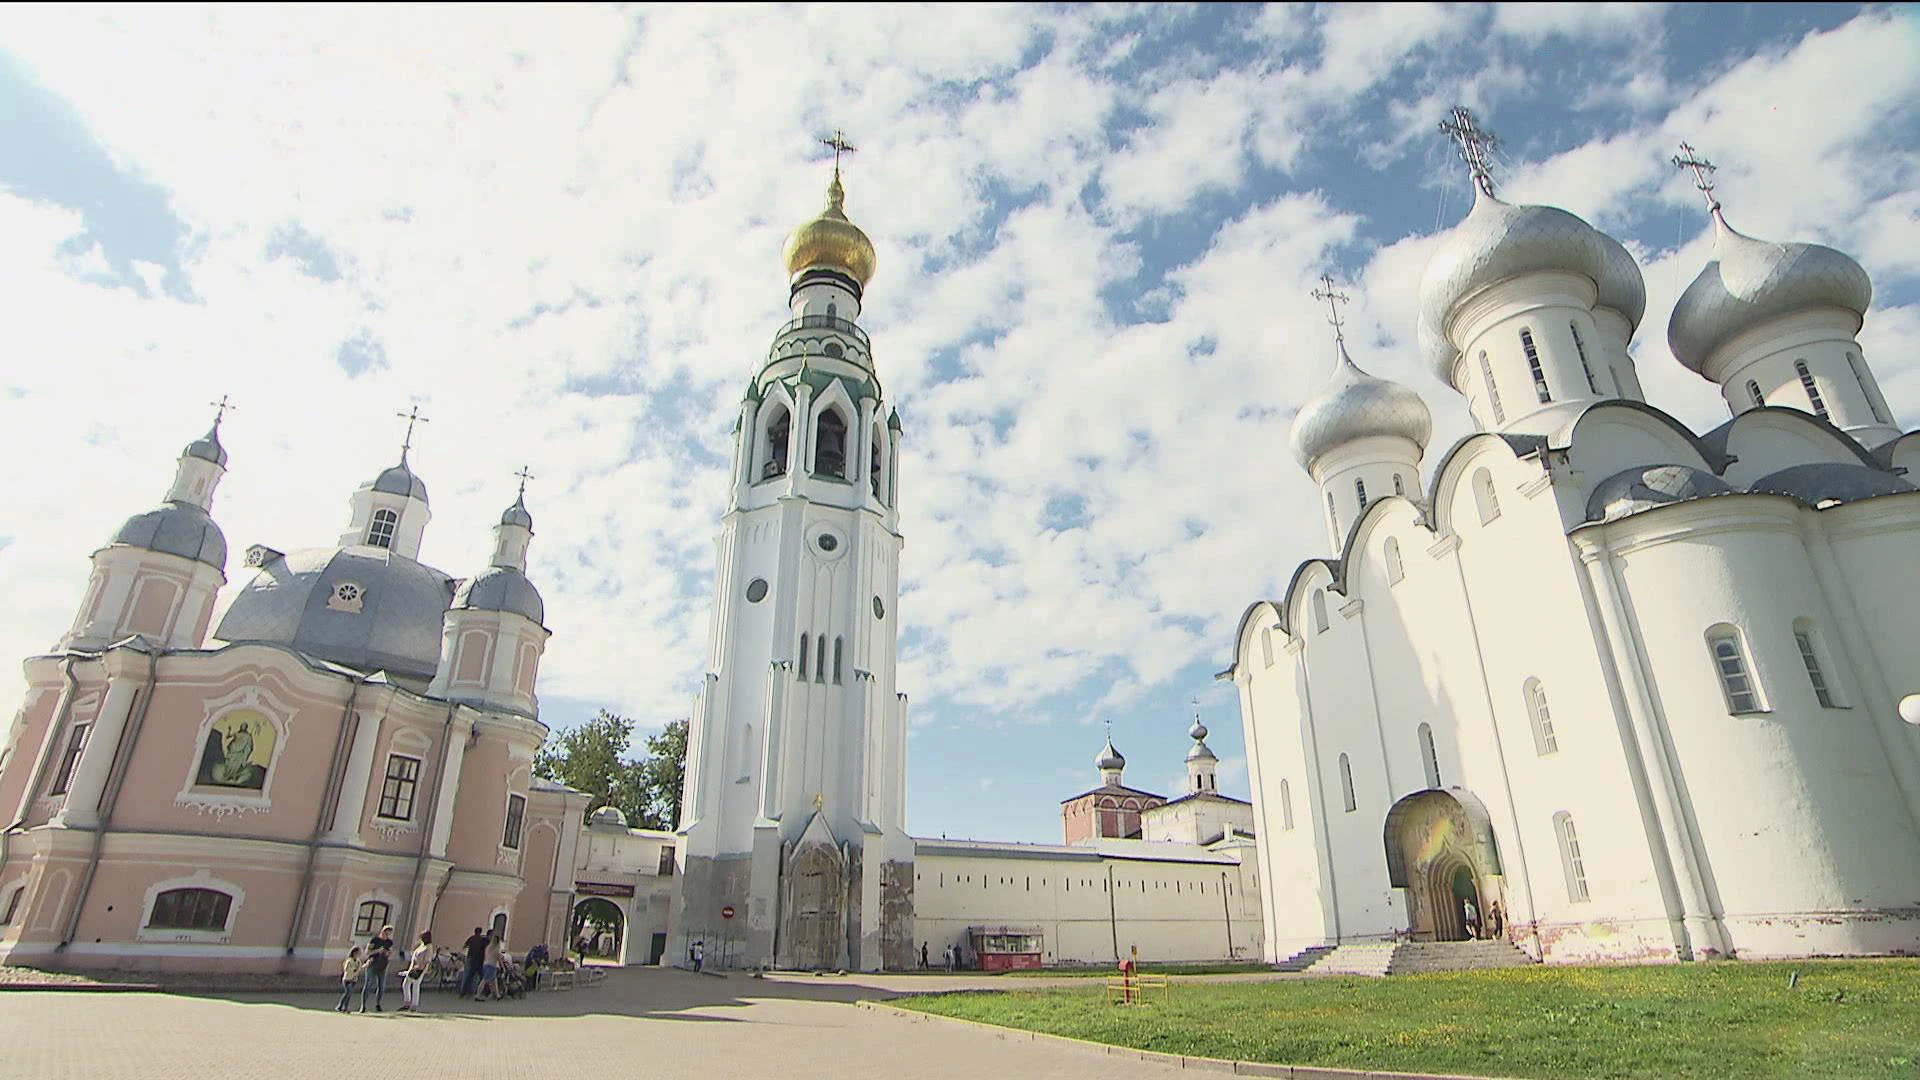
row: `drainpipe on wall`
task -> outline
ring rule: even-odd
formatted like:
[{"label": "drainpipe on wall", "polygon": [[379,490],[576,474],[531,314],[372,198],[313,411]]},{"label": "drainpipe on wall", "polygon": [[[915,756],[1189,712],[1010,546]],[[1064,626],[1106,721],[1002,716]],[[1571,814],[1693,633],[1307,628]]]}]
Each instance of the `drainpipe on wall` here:
[{"label": "drainpipe on wall", "polygon": [[1231,925],[1232,919],[1230,903],[1228,899],[1227,880],[1228,876],[1226,871],[1221,871],[1221,893],[1225,918],[1226,932],[1228,948],[1227,958],[1231,961],[1235,956]]},{"label": "drainpipe on wall", "polygon": [[[410,940],[418,934],[420,928],[414,926],[417,901],[429,849],[437,824],[440,796],[447,779],[446,775],[452,752],[451,731],[458,705],[449,701],[442,735],[442,760],[436,772],[435,782],[417,853],[415,866],[406,900],[407,905],[402,923]],[[433,909],[435,913],[451,877],[451,869],[436,894]]]},{"label": "drainpipe on wall", "polygon": [[358,693],[365,683],[365,676],[351,675],[352,685],[343,713],[314,829],[309,841],[306,859],[285,942],[285,956],[291,958],[295,950],[300,926],[307,914],[310,894],[320,841],[337,808],[350,736],[357,731],[360,722],[355,711]]},{"label": "drainpipe on wall", "polygon": [[106,835],[110,826],[113,812],[130,766],[132,755],[152,700],[157,672],[157,662],[161,654],[172,651],[160,646],[149,646],[149,664],[144,686],[135,693],[141,694],[138,708],[115,748],[106,788],[100,807],[101,813],[88,859],[62,939],[55,949],[59,951],[71,944],[98,868]]},{"label": "drainpipe on wall", "polygon": [[1115,894],[1117,890],[1113,873],[1113,866],[1108,863],[1108,888],[1110,915],[1110,925],[1115,962],[1119,962],[1121,955],[1118,947],[1117,930],[1117,914]]},{"label": "drainpipe on wall", "polygon": [[13,833],[24,825],[30,813],[34,795],[46,781],[46,771],[52,759],[58,734],[70,716],[72,703],[77,687],[77,679],[72,668],[81,655],[69,651],[62,663],[64,684],[59,701],[42,740],[27,786],[23,791],[19,810],[16,817],[0,834],[0,869],[4,868],[10,855],[10,843]]}]

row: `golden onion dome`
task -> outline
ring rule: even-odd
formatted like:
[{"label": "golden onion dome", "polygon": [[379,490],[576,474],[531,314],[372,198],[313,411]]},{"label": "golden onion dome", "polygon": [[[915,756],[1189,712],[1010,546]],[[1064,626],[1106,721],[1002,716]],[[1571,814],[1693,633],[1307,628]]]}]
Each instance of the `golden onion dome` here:
[{"label": "golden onion dome", "polygon": [[872,243],[863,231],[849,221],[844,212],[844,191],[837,169],[828,190],[827,206],[822,214],[800,226],[789,238],[784,250],[784,260],[790,279],[813,267],[828,267],[848,273],[864,288],[876,269],[876,254]]}]

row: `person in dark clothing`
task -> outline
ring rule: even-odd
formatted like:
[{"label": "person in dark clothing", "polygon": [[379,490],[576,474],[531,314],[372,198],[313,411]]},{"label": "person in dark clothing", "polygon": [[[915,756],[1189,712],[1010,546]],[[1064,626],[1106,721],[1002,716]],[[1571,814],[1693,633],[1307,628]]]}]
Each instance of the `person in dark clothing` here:
[{"label": "person in dark clothing", "polygon": [[360,1013],[367,1012],[367,999],[371,994],[375,1003],[374,1011],[384,1011],[384,983],[395,942],[392,937],[393,930],[392,926],[385,926],[370,939],[361,992]]},{"label": "person in dark clothing", "polygon": [[920,951],[920,960],[919,965],[922,970],[929,969],[929,964],[928,943],[923,941]]},{"label": "person in dark clothing", "polygon": [[483,928],[475,927],[472,935],[464,942],[465,954],[465,966],[460,987],[460,997],[465,998],[473,994],[478,987],[484,966],[489,939]]}]

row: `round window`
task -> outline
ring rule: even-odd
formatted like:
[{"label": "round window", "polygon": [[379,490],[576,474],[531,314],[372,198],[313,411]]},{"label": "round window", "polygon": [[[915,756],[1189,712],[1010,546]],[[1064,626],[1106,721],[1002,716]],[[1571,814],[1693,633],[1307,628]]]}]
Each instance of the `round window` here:
[{"label": "round window", "polygon": [[844,351],[841,345],[833,342],[829,342],[824,347],[824,352],[828,357],[838,359],[843,357]]},{"label": "round window", "polygon": [[883,619],[885,614],[885,606],[881,598],[876,595],[872,599],[872,608],[876,619]]},{"label": "round window", "polygon": [[824,552],[831,552],[836,550],[838,546],[838,541],[837,537],[829,533],[823,533],[818,537],[816,542],[819,549]]},{"label": "round window", "polygon": [[746,597],[750,603],[758,603],[764,599],[768,591],[768,584],[764,579],[756,578],[747,586]]}]

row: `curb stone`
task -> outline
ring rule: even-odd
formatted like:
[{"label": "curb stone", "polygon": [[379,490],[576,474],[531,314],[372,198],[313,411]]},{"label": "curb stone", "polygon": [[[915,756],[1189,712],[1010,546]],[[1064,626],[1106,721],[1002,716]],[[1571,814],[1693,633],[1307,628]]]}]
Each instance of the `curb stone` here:
[{"label": "curb stone", "polygon": [[1187,1056],[1139,1049],[916,1011],[876,1001],[860,1001],[853,1003],[858,1007],[917,1022],[937,1022],[974,1027],[1003,1039],[1057,1042],[1087,1051],[1134,1059],[1184,1070],[1220,1072],[1236,1075],[1286,1078],[1290,1080],[1500,1080],[1496,1078],[1455,1074],[1436,1074],[1265,1063],[1198,1056]]}]

